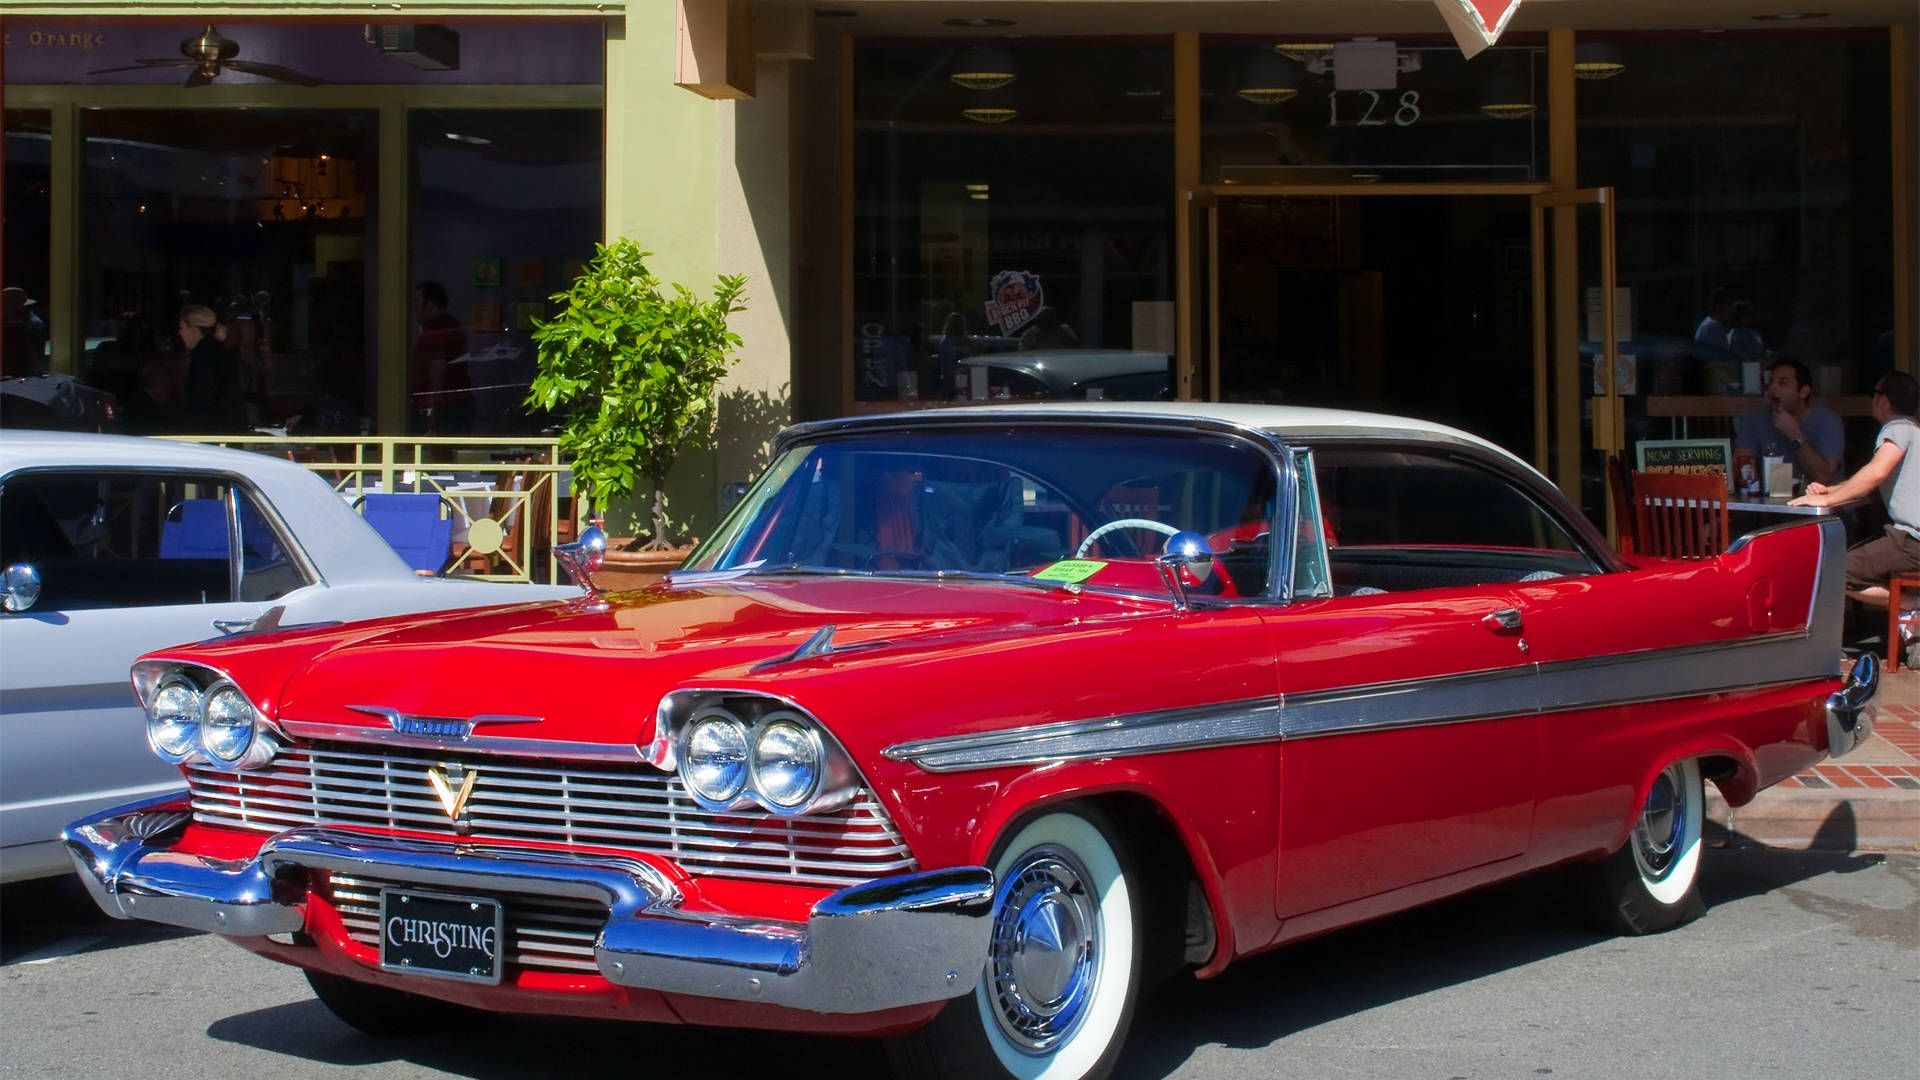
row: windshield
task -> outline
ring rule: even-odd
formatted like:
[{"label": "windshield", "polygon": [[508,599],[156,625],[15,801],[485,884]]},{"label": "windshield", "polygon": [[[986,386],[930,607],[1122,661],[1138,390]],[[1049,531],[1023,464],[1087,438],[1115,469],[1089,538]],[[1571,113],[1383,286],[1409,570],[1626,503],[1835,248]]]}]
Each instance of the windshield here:
[{"label": "windshield", "polygon": [[[1189,432],[1164,435],[1112,429],[1002,428],[979,430],[857,434],[792,447],[779,457],[712,538],[695,551],[680,572],[736,571],[1023,577],[1051,568],[1048,578],[1165,595],[1165,584],[1151,564],[1175,531],[1199,531],[1221,557],[1200,573],[1203,593],[1240,598],[1265,594],[1271,571],[1268,536],[1275,509],[1276,476],[1270,460],[1247,442]],[[1063,559],[1102,564],[1082,578],[1061,577]]]}]

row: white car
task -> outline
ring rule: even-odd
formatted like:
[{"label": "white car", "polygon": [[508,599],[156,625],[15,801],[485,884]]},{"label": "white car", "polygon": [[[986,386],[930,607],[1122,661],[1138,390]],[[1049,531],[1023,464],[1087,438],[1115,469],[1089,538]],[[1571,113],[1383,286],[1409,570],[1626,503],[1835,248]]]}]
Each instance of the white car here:
[{"label": "white car", "polygon": [[92,810],[183,786],[179,770],[158,760],[140,737],[144,717],[128,677],[133,659],[155,648],[218,636],[390,615],[542,601],[581,595],[576,588],[419,577],[325,481],[300,465],[259,454],[155,439],[15,430],[0,433],[0,679],[0,883],[71,871],[71,863],[57,839],[65,824]]}]

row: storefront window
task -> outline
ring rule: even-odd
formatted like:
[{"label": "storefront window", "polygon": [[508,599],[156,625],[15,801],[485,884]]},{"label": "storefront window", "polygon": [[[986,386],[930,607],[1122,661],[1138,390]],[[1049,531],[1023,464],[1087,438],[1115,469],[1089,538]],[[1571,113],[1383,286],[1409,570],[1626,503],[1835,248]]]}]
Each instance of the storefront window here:
[{"label": "storefront window", "polygon": [[1732,34],[1660,38],[1581,39],[1581,47],[1609,57],[1612,76],[1578,83],[1579,180],[1582,186],[1611,186],[1617,191],[1618,284],[1625,292],[1631,325],[1621,352],[1639,357],[1635,396],[1758,393],[1761,363],[1768,354],[1786,354],[1808,365],[1820,395],[1863,395],[1892,363],[1889,51],[1884,32],[1858,34]]},{"label": "storefront window", "polygon": [[[290,426],[309,433],[359,433],[371,415],[374,398],[374,253],[377,217],[374,113],[339,110],[193,110],[91,110],[84,114],[85,158],[82,236],[84,368],[87,381],[116,395],[144,431],[223,433],[263,426]],[[208,308],[226,355],[211,373],[187,351],[178,327],[184,311]]]},{"label": "storefront window", "polygon": [[0,302],[4,303],[4,334],[0,338],[0,373],[10,376],[37,374],[47,368],[47,306],[49,277],[50,209],[50,113],[44,110],[8,110],[4,114],[4,269]]},{"label": "storefront window", "polygon": [[1203,177],[1211,184],[1335,184],[1380,182],[1533,181],[1545,176],[1547,141],[1545,49],[1523,44],[1503,45],[1466,60],[1452,41],[1320,40],[1298,37],[1252,41],[1208,39],[1202,48]]},{"label": "storefront window", "polygon": [[854,399],[861,402],[956,401],[1022,397],[1148,399],[1172,397],[1173,310],[1173,124],[1170,43],[1156,41],[1129,45],[892,46],[861,49],[857,61]]},{"label": "storefront window", "polygon": [[602,113],[596,109],[414,111],[410,116],[413,188],[410,213],[410,278],[414,301],[409,369],[409,421],[412,432],[447,435],[527,433],[538,421],[523,405],[535,368],[530,332],[536,319],[552,313],[547,297],[566,288],[578,274],[602,233]]}]

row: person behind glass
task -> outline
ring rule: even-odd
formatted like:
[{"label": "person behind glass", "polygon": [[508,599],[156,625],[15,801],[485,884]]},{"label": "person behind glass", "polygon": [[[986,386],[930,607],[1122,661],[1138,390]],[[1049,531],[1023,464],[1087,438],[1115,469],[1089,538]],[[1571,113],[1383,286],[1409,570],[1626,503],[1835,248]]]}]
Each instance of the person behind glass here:
[{"label": "person behind glass", "polygon": [[1860,499],[1877,489],[1885,503],[1890,520],[1882,535],[1855,545],[1848,551],[1845,567],[1847,594],[1870,604],[1885,605],[1888,601],[1887,584],[1894,573],[1920,571],[1920,464],[1914,461],[1920,449],[1920,428],[1914,417],[1920,406],[1920,383],[1904,372],[1893,372],[1882,377],[1875,387],[1871,405],[1873,418],[1882,425],[1876,437],[1874,456],[1855,474],[1840,484],[1811,483],[1806,494],[1792,501],[1793,505],[1824,507]]},{"label": "person behind glass", "polygon": [[1740,361],[1765,363],[1766,349],[1763,339],[1753,323],[1753,307],[1751,301],[1742,299],[1734,303],[1731,309],[1731,321],[1727,336],[1726,345]]},{"label": "person behind glass", "polygon": [[212,309],[203,305],[189,305],[181,310],[177,327],[178,337],[189,354],[184,387],[185,418],[195,433],[225,434],[243,431],[246,425],[246,406],[238,363]]},{"label": "person behind glass", "polygon": [[416,432],[446,435],[469,435],[473,431],[476,409],[465,358],[468,350],[467,338],[460,322],[447,311],[450,302],[445,287],[437,281],[428,280],[417,283],[413,291],[414,307],[419,326],[411,357],[412,397]]},{"label": "person behind glass", "polygon": [[1722,286],[1711,289],[1708,305],[1708,313],[1698,325],[1694,334],[1694,341],[1722,348],[1729,346],[1729,333],[1733,319],[1734,297],[1730,289]]},{"label": "person behind glass", "polygon": [[1813,399],[1810,370],[1803,363],[1786,357],[1775,357],[1769,370],[1763,405],[1739,417],[1735,423],[1735,452],[1791,459],[1795,482],[1833,483],[1840,467],[1844,448],[1844,425],[1839,415]]}]

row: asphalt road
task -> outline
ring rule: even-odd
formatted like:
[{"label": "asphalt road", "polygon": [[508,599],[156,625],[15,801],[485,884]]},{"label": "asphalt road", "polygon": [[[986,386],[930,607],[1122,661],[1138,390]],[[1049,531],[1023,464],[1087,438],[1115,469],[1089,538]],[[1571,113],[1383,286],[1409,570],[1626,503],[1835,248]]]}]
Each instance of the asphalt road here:
[{"label": "asphalt road", "polygon": [[[1715,850],[1706,857],[1708,917],[1670,934],[1637,940],[1596,937],[1568,918],[1560,879],[1537,877],[1268,954],[1207,983],[1179,982],[1144,999],[1122,1077],[1479,1078],[1885,1077],[1920,1076],[1920,857]],[[76,884],[62,880],[0,890],[0,1077],[465,1077],[583,1076],[795,1078],[880,1076],[885,1060],[868,1042],[507,1017],[453,1037],[381,1043],[351,1033],[311,999],[300,975],[211,938],[98,917]]]}]

